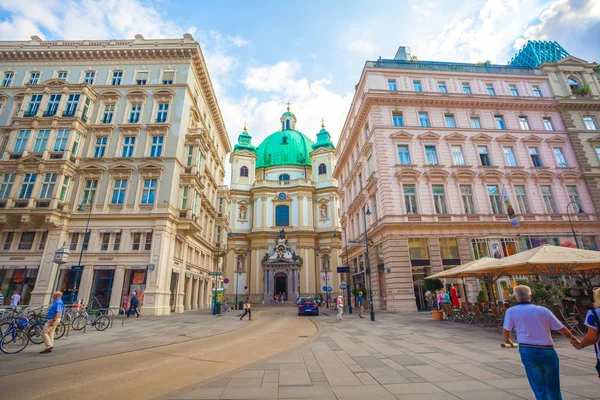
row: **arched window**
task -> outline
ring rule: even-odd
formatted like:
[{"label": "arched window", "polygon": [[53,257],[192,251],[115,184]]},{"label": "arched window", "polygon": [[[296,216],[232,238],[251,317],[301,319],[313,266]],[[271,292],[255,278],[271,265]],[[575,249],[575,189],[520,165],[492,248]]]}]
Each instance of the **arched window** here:
[{"label": "arched window", "polygon": [[290,121],[288,118],[285,122],[286,126],[286,130],[290,130]]},{"label": "arched window", "polygon": [[319,175],[322,175],[327,173],[327,168],[325,164],[323,163],[321,163],[318,167],[318,171]]},{"label": "arched window", "polygon": [[278,205],[275,210],[276,224],[276,226],[289,226],[289,206],[287,205]]},{"label": "arched window", "polygon": [[290,175],[288,174],[283,174],[279,175],[279,180],[282,181],[289,181],[290,179]]},{"label": "arched window", "polygon": [[575,89],[579,87],[579,82],[575,79],[571,77],[570,76],[567,80],[569,85],[571,89]]},{"label": "arched window", "polygon": [[249,170],[248,169],[246,166],[242,166],[240,170],[240,176],[243,177],[248,177]]}]

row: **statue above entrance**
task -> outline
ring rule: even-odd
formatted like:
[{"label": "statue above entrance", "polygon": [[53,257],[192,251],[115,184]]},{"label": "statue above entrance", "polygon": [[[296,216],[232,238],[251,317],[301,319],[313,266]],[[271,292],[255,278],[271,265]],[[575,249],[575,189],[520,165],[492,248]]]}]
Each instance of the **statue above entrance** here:
[{"label": "statue above entrance", "polygon": [[285,229],[281,229],[278,238],[275,239],[275,245],[272,253],[270,255],[267,251],[262,261],[263,265],[268,264],[280,264],[282,263],[294,265],[302,265],[302,259],[293,252],[291,250],[288,245],[288,241],[285,236]]}]

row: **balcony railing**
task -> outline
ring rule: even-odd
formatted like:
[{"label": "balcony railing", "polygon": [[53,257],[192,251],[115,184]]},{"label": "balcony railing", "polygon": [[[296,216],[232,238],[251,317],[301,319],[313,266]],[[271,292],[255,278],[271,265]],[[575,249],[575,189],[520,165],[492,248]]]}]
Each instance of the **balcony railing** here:
[{"label": "balcony railing", "polygon": [[37,201],[36,204],[36,208],[49,208],[50,206],[50,201]]},{"label": "balcony railing", "polygon": [[37,110],[33,111],[25,111],[23,115],[24,118],[28,118],[33,117],[37,114]]},{"label": "balcony railing", "polygon": [[56,115],[57,111],[55,110],[48,110],[43,113],[43,117],[51,117]]},{"label": "balcony railing", "polygon": [[74,110],[67,110],[69,111],[64,111],[62,114],[63,117],[71,117],[75,116],[76,111]]},{"label": "balcony railing", "polygon": [[491,74],[532,75],[545,76],[545,72],[540,69],[515,67],[499,65],[477,65],[465,63],[440,62],[432,61],[416,61],[416,62],[400,60],[384,60],[370,61],[366,61],[366,68],[404,69],[411,70],[427,70],[452,72],[486,73]]},{"label": "balcony railing", "polygon": [[29,203],[28,199],[23,201],[16,201],[14,204],[14,208],[27,208]]}]

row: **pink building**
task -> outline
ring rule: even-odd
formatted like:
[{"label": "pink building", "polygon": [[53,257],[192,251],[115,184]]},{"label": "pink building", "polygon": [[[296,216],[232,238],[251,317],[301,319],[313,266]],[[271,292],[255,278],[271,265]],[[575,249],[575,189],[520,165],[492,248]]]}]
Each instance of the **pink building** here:
[{"label": "pink building", "polygon": [[[400,312],[425,308],[423,277],[483,256],[502,257],[546,243],[598,249],[600,227],[592,201],[581,175],[546,75],[542,70],[533,68],[420,61],[406,61],[402,47],[395,59],[366,62],[337,147],[338,163],[333,175],[340,181],[340,214],[348,242],[364,240],[364,212],[367,216],[370,265],[375,308]],[[364,246],[346,246],[342,256],[345,264],[347,252],[353,276],[353,287],[368,287],[365,273],[368,268]],[[478,282],[449,281],[458,285],[461,299],[473,300],[481,288]],[[506,278],[495,289],[500,297],[506,296],[511,282]],[[507,195],[516,215],[510,222],[503,193]],[[572,236],[569,215],[578,239]]]}]

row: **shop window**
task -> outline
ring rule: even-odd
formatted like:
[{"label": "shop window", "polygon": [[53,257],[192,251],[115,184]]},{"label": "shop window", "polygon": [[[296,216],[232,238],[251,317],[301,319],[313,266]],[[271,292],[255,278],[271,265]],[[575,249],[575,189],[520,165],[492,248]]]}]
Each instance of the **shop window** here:
[{"label": "shop window", "polygon": [[425,266],[429,265],[429,257],[427,239],[425,238],[409,238],[409,251],[412,267],[421,266]]},{"label": "shop window", "polygon": [[479,259],[483,257],[488,257],[490,256],[487,239],[472,239],[471,244],[472,244],[473,256],[475,260]]},{"label": "shop window", "polygon": [[440,250],[442,258],[443,265],[460,265],[461,262],[457,239],[453,237],[449,238],[439,238],[439,242]]}]

